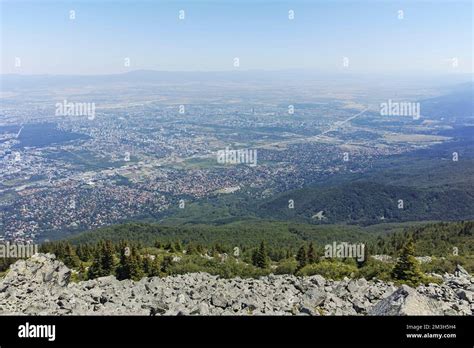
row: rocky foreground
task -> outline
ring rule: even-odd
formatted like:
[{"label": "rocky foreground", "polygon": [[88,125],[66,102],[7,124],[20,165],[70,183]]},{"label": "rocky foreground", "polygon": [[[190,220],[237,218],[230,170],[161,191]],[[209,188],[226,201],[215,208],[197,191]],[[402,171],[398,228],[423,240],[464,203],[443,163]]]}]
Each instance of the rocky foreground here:
[{"label": "rocky foreground", "polygon": [[325,279],[319,275],[308,277],[297,277],[290,275],[272,275],[258,279],[224,279],[204,273],[197,273],[159,278],[145,278],[137,282],[128,280],[120,281],[111,276],[75,283],[70,281],[71,271],[51,254],[38,254],[27,260],[20,260],[13,264],[5,277],[0,280],[0,314],[5,315],[172,315],[472,315],[474,310],[473,298],[474,292],[474,278],[460,266],[455,275],[445,274],[441,285],[420,286],[415,289],[404,285],[400,287],[380,281],[368,281],[364,279],[335,281]]}]

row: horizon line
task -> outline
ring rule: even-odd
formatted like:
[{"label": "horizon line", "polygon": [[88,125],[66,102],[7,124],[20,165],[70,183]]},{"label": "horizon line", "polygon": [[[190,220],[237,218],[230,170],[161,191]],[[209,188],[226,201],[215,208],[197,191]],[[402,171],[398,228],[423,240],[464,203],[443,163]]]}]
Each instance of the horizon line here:
[{"label": "horizon line", "polygon": [[338,70],[334,71],[325,71],[308,68],[296,68],[274,69],[269,70],[263,69],[240,69],[218,70],[166,70],[144,69],[137,69],[123,72],[103,73],[96,74],[92,73],[81,74],[67,73],[58,74],[52,73],[32,73],[28,74],[20,73],[4,73],[0,72],[0,76],[42,77],[77,77],[100,76],[124,75],[134,73],[167,73],[171,74],[176,73],[206,73],[210,74],[221,73],[246,73],[250,72],[265,73],[301,72],[308,72],[329,75],[366,75],[370,76],[385,75],[399,75],[403,76],[410,75],[429,75],[433,76],[454,75],[472,75],[474,78],[474,72],[458,71],[445,72],[435,71],[412,71],[402,72],[398,71],[376,72],[352,71],[348,70],[344,71]]}]

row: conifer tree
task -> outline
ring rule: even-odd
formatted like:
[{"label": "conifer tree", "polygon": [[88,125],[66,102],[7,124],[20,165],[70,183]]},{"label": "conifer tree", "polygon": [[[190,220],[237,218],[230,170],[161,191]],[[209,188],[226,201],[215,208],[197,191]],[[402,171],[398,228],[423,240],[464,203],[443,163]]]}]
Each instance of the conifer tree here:
[{"label": "conifer tree", "polygon": [[62,258],[63,261],[66,266],[70,268],[78,268],[81,262],[78,256],[77,255],[75,250],[69,242],[66,242],[64,248],[64,254]]},{"label": "conifer tree", "polygon": [[130,279],[137,281],[144,277],[145,275],[143,268],[143,264],[142,259],[139,253],[137,248],[132,248],[132,252],[130,260],[130,270],[129,268],[130,275]]},{"label": "conifer tree", "polygon": [[107,241],[103,243],[102,254],[102,268],[104,272],[107,275],[113,274],[115,267],[114,248],[111,241]]},{"label": "conifer tree", "polygon": [[312,264],[316,262],[317,260],[316,254],[313,245],[312,241],[309,245],[307,253],[307,260],[308,264]]},{"label": "conifer tree", "polygon": [[144,275],[143,265],[139,254],[137,248],[134,247],[130,248],[126,247],[121,253],[119,265],[117,269],[117,277],[119,280],[128,279],[136,280],[140,280]]},{"label": "conifer tree", "polygon": [[64,260],[64,258],[66,254],[66,242],[62,241],[59,242],[54,244],[55,246],[54,250],[55,249],[53,253],[55,254],[58,259]]},{"label": "conifer tree", "polygon": [[253,258],[253,262],[254,266],[261,268],[267,268],[269,265],[269,260],[268,255],[266,249],[265,243],[262,241],[259,248],[254,254]]},{"label": "conifer tree", "polygon": [[195,244],[189,243],[187,246],[186,250],[186,254],[189,255],[197,254],[196,253],[197,251],[194,245]]},{"label": "conifer tree", "polygon": [[160,265],[160,269],[162,273],[168,274],[169,271],[172,264],[172,257],[170,256],[165,256],[162,261]]},{"label": "conifer tree", "polygon": [[89,260],[91,255],[90,256],[89,250],[87,245],[83,244],[79,244],[77,248],[76,253],[80,260],[85,262]]},{"label": "conifer tree", "polygon": [[86,269],[83,263],[81,261],[78,272],[79,280],[86,280],[87,278],[87,274]]},{"label": "conifer tree", "polygon": [[150,256],[151,255],[144,255],[143,259],[142,260],[142,268],[145,275],[147,275],[151,272],[152,264],[152,260]]},{"label": "conifer tree", "polygon": [[151,262],[150,267],[148,272],[148,276],[151,277],[160,276],[161,274],[161,263],[158,257],[158,256],[155,255],[154,259]]},{"label": "conifer tree", "polygon": [[300,269],[307,265],[307,256],[306,251],[304,246],[305,245],[301,246],[297,253],[296,259],[298,262],[298,269]]},{"label": "conifer tree", "polygon": [[168,252],[173,253],[177,250],[175,250],[175,247],[170,241],[169,243],[165,245],[164,249],[170,251]]},{"label": "conifer tree", "polygon": [[103,269],[102,270],[101,254],[100,249],[101,248],[97,247],[94,253],[93,260],[91,265],[88,270],[87,275],[88,279],[92,279],[103,276],[105,275]]},{"label": "conifer tree", "polygon": [[196,247],[196,249],[199,254],[203,254],[205,250],[204,249],[202,245],[200,244],[199,243]]},{"label": "conifer tree", "polygon": [[89,268],[88,273],[88,278],[91,279],[99,277],[107,276],[113,273],[115,268],[114,255],[114,249],[110,241],[104,242],[105,241],[100,241],[95,251],[93,260],[92,264]]},{"label": "conifer tree", "polygon": [[422,281],[423,277],[418,260],[415,257],[415,249],[414,242],[411,237],[405,244],[402,249],[398,260],[392,272],[393,278],[403,281],[412,286],[416,286]]},{"label": "conifer tree", "polygon": [[181,252],[183,248],[182,249],[182,245],[180,241],[177,241],[174,246],[175,251],[180,252]]}]

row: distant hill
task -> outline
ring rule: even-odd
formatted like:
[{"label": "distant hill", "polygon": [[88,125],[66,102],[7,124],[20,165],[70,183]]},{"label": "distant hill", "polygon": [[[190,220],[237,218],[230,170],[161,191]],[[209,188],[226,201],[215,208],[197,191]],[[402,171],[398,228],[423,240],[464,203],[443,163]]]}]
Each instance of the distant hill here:
[{"label": "distant hill", "polygon": [[[307,188],[286,193],[259,206],[259,216],[280,219],[298,220],[307,222],[328,223],[342,222],[366,224],[384,221],[437,220],[451,220],[474,219],[474,189],[460,189],[453,188],[448,190],[438,189],[419,189],[414,187],[386,185],[373,182],[354,182],[340,186],[324,188],[325,187]],[[294,200],[294,209],[288,209],[289,200]]]},{"label": "distant hill", "polygon": [[441,96],[420,101],[421,114],[431,119],[442,119],[446,120],[474,118],[474,84],[468,83],[456,87],[451,93]]},{"label": "distant hill", "polygon": [[394,255],[398,251],[410,235],[414,238],[417,254],[421,256],[452,256],[453,247],[457,247],[460,255],[474,255],[474,221],[443,222],[429,223],[411,223],[395,224],[385,223],[365,227],[346,225],[315,225],[259,220],[254,220],[227,224],[219,226],[205,225],[191,225],[169,226],[160,224],[138,223],[130,223],[102,228],[92,231],[85,232],[69,238],[70,242],[76,245],[85,244],[94,244],[101,240],[109,240],[115,243],[126,240],[140,243],[145,246],[153,246],[156,241],[167,242],[197,243],[206,246],[212,246],[218,244],[230,250],[236,246],[245,249],[257,247],[262,240],[271,248],[275,250],[288,249],[296,251],[302,243],[314,242],[316,247],[320,250],[327,244],[331,244],[335,241],[353,243],[365,243],[369,248],[371,254],[384,253]]},{"label": "distant hill", "polygon": [[[425,221],[429,220],[448,221],[474,219],[474,160],[468,158],[458,162],[449,161],[450,152],[442,155],[446,158],[441,158],[439,153],[426,153],[424,158],[411,155],[389,159],[377,165],[373,171],[362,174],[350,174],[338,176],[311,186],[278,194],[265,199],[251,199],[243,194],[235,194],[231,196],[214,196],[189,204],[186,210],[177,209],[167,213],[162,222],[169,224],[212,224],[219,225],[246,219],[266,219],[317,224],[347,223],[365,225],[386,222]],[[403,209],[399,208],[399,200],[403,200]],[[289,209],[291,199],[295,208]]]},{"label": "distant hill", "polygon": [[391,251],[399,247],[408,236],[412,236],[415,242],[415,247],[419,255],[428,255],[442,257],[452,256],[454,251],[456,254],[473,257],[474,253],[474,221],[462,221],[460,222],[427,224],[422,226],[414,226],[407,229],[402,233],[389,234],[382,238],[387,249]]}]

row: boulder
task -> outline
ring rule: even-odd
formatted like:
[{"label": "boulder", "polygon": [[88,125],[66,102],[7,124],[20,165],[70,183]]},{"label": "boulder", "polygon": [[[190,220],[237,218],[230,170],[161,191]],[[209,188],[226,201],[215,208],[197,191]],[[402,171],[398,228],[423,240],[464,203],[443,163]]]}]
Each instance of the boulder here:
[{"label": "boulder", "polygon": [[399,316],[414,315],[439,315],[443,314],[436,306],[434,303],[430,302],[430,299],[420,294],[414,289],[406,285],[403,285],[391,295],[379,302],[369,310],[368,315],[375,315],[383,316],[390,315]]}]

